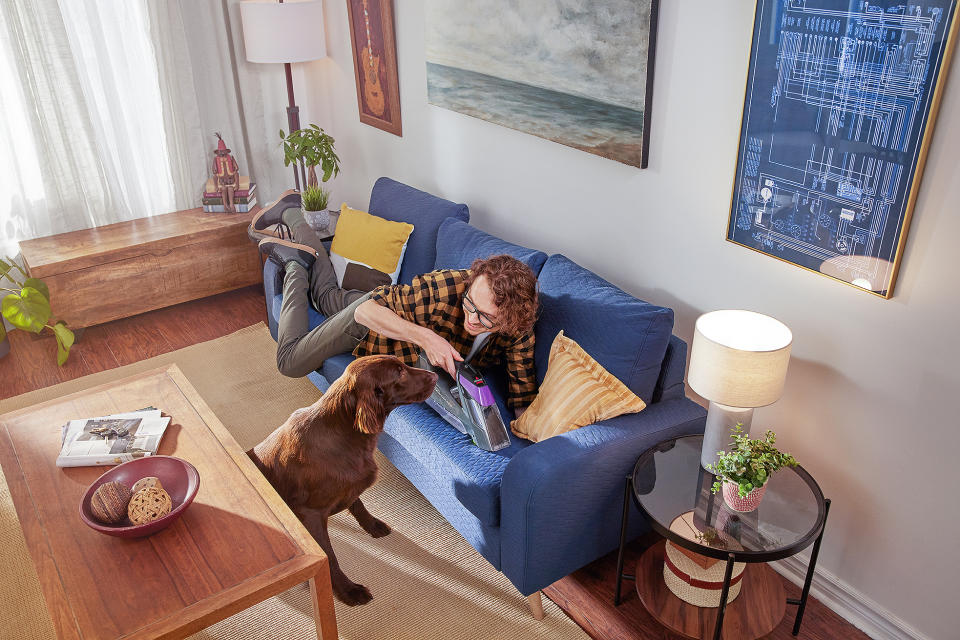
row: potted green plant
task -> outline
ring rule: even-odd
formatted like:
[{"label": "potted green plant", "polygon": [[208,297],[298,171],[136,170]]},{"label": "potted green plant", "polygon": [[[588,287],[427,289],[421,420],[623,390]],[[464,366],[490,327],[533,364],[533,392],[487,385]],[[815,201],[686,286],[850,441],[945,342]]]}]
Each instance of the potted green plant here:
[{"label": "potted green plant", "polygon": [[[301,194],[302,208],[305,218],[312,227],[319,229],[329,226],[329,214],[326,210],[328,205],[330,192],[319,186],[320,182],[326,183],[330,178],[339,175],[339,159],[334,148],[335,140],[317,125],[311,124],[306,127],[286,134],[280,129],[281,145],[283,149],[285,166],[302,162],[307,170],[307,181]],[[322,170],[322,177],[318,181],[317,166]]]},{"label": "potted green plant", "polygon": [[[0,291],[7,293],[2,302],[2,316],[15,328],[40,334],[45,328],[53,332],[57,342],[57,363],[61,366],[65,363],[75,339],[74,334],[63,321],[53,321],[48,286],[41,280],[29,277],[12,259],[0,260],[0,282],[6,279],[17,288],[11,288],[0,285]],[[6,331],[0,322],[0,340],[6,340]],[[14,270],[18,271],[21,277],[14,276]]]},{"label": "potted green plant", "polygon": [[328,227],[330,222],[330,216],[327,210],[330,192],[318,185],[316,186],[308,186],[301,194],[301,208],[305,219],[314,229],[324,229]]},{"label": "potted green plant", "polygon": [[783,467],[798,465],[792,455],[780,451],[775,447],[776,435],[769,429],[763,439],[750,439],[748,435],[743,433],[742,424],[738,423],[731,431],[733,449],[729,452],[719,450],[717,463],[707,465],[707,469],[717,476],[712,488],[713,494],[722,490],[725,502],[734,510],[742,512],[752,511],[759,506],[771,475]]},{"label": "potted green plant", "polygon": [[[285,167],[302,160],[307,169],[307,183],[305,187],[316,186],[321,182],[325,182],[339,174],[339,158],[334,149],[334,139],[321,128],[314,124],[310,124],[305,128],[287,133],[280,129],[281,144],[284,154],[284,161]],[[322,178],[318,181],[316,169],[319,165],[322,171]]]}]

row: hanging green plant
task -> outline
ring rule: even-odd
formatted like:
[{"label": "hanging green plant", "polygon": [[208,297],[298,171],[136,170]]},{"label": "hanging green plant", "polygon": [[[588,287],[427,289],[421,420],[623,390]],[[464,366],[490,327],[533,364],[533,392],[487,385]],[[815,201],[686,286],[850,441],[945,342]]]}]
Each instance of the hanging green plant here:
[{"label": "hanging green plant", "polygon": [[[0,291],[7,293],[2,302],[2,316],[17,329],[37,333],[42,332],[45,328],[52,331],[57,341],[57,362],[61,367],[69,357],[69,352],[75,341],[75,336],[63,320],[52,321],[49,287],[41,280],[29,277],[11,258],[5,260],[0,259],[0,280],[7,279],[17,288],[0,287]],[[15,276],[14,269],[21,274],[22,278]],[[0,336],[1,341],[5,331]]]}]

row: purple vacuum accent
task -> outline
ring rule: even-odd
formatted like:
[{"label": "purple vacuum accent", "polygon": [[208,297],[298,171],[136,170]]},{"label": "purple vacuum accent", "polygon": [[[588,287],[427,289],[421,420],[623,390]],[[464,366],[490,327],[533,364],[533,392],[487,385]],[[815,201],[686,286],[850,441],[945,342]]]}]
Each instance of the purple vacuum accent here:
[{"label": "purple vacuum accent", "polygon": [[468,370],[461,370],[458,374],[459,381],[464,390],[475,400],[485,407],[494,405],[495,401],[492,393],[490,389],[485,383],[482,378],[469,368],[464,368]]}]

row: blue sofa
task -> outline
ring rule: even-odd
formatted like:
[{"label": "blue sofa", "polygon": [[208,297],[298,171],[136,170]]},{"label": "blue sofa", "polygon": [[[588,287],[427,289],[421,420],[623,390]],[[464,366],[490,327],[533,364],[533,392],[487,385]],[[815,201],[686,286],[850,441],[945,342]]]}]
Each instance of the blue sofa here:
[{"label": "blue sofa", "polygon": [[[561,329],[649,405],[640,413],[622,416],[535,443],[511,435],[512,445],[494,453],[481,450],[424,404],[405,406],[391,412],[379,441],[380,450],[459,532],[526,597],[618,547],[624,482],[640,454],[660,441],[682,435],[703,433],[706,411],[684,396],[685,342],[672,335],[673,311],[638,300],[568,259],[512,244],[470,226],[468,209],[385,177],[378,180],[373,189],[368,210],[376,216],[414,224],[399,279],[408,284],[415,275],[436,269],[468,267],[475,258],[506,252],[527,263],[538,275],[542,308],[536,327],[536,364],[538,381],[543,381],[552,340]],[[282,272],[269,260],[264,267],[264,283],[271,333],[277,338],[277,319],[282,297]],[[341,374],[353,357],[346,354],[330,359],[308,378],[322,391]],[[484,372],[497,397],[506,422],[512,417],[503,402],[506,385],[501,371]],[[644,519],[632,513],[630,539],[648,530]],[[311,327],[324,320],[320,314],[311,310]]]}]

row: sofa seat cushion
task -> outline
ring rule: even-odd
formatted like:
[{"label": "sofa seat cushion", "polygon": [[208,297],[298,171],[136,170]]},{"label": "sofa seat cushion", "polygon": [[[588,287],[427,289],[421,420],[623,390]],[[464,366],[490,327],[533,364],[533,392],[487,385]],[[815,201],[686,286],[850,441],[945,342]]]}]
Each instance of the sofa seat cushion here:
[{"label": "sofa seat cushion", "polygon": [[409,223],[415,226],[409,238],[399,277],[400,284],[410,284],[414,276],[432,271],[434,267],[438,229],[444,220],[450,217],[469,222],[469,212],[466,204],[458,204],[435,196],[386,177],[380,177],[372,189],[368,210],[370,214],[392,221]]},{"label": "sofa seat cushion", "polygon": [[673,311],[638,299],[563,256],[556,254],[549,257],[539,275],[541,314],[535,327],[536,337],[535,358],[538,382],[542,384],[547,368],[550,348],[559,330],[576,342],[605,369],[621,381],[646,403],[650,404],[673,327]]},{"label": "sofa seat cushion", "polygon": [[506,254],[516,258],[530,267],[534,274],[538,274],[547,258],[547,254],[541,251],[528,248],[508,242],[478,229],[465,222],[450,217],[441,223],[437,239],[435,269],[468,269],[474,260],[487,258],[493,255]]},{"label": "sofa seat cushion", "polygon": [[514,454],[532,443],[511,435],[511,445],[496,452],[488,452],[474,445],[468,436],[459,432],[424,403],[398,407],[389,414],[384,430],[424,467],[431,470],[436,480],[446,486],[449,492],[453,496],[482,523],[489,526],[500,526],[500,487],[503,473]]}]

